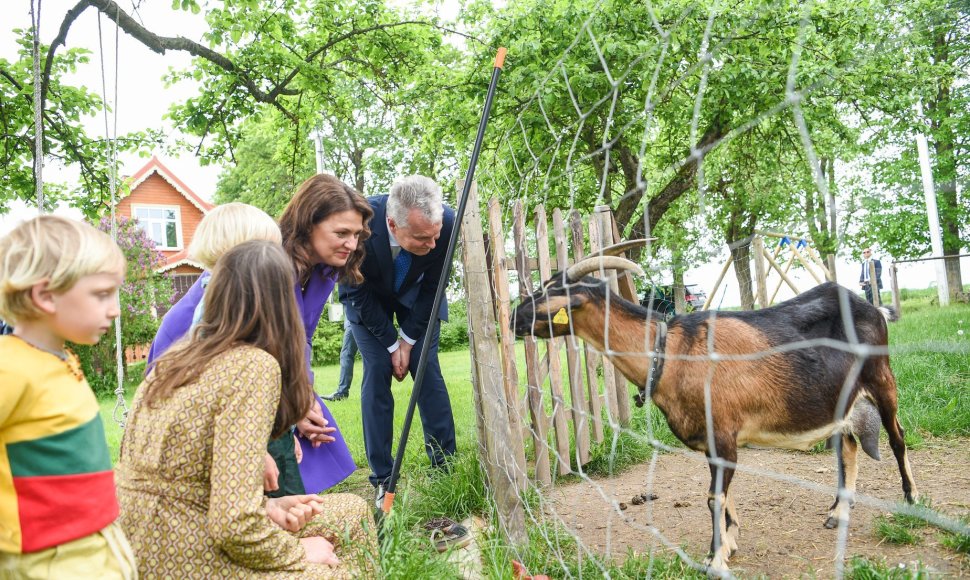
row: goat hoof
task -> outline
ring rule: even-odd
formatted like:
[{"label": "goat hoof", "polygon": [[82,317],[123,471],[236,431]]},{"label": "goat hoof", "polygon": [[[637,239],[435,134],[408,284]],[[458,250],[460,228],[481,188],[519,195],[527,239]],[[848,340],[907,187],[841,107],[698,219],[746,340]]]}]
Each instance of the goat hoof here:
[{"label": "goat hoof", "polygon": [[837,517],[829,516],[824,525],[825,529],[833,529],[837,527],[839,521]]},{"label": "goat hoof", "polygon": [[704,560],[705,569],[707,576],[711,578],[731,578],[731,573],[726,563],[725,558],[719,554],[717,558],[709,556]]}]

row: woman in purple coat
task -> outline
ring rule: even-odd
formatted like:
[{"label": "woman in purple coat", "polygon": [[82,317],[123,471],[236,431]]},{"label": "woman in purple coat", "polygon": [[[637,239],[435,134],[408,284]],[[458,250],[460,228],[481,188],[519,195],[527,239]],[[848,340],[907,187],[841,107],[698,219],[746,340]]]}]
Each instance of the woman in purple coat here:
[{"label": "woman in purple coat", "polygon": [[[367,226],[373,214],[370,203],[352,188],[332,175],[317,174],[304,182],[284,210],[279,222],[284,248],[293,261],[297,281],[295,290],[307,337],[305,350],[307,367],[312,384],[313,374],[310,368],[312,339],[324,308],[337,282],[359,284],[363,279],[360,268],[365,256],[363,241],[371,234]],[[323,445],[317,433],[304,431],[298,439],[303,453],[299,468],[306,492],[315,493],[331,487],[346,478],[356,468],[346,444],[338,430],[331,434],[335,441]],[[335,427],[336,423],[320,397],[316,395],[316,403],[330,426]]]}]

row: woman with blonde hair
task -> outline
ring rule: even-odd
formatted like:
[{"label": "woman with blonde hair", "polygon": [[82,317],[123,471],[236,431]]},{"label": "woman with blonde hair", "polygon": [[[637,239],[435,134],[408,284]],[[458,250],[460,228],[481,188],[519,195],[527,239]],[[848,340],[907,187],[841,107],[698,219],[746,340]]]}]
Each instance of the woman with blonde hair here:
[{"label": "woman with blonde hair", "polygon": [[273,219],[263,211],[253,206],[237,202],[218,206],[205,215],[197,228],[187,251],[188,258],[201,264],[205,270],[179,301],[166,313],[151,345],[147,359],[146,373],[151,370],[154,360],[170,348],[173,343],[186,335],[191,327],[197,306],[202,303],[202,298],[213,268],[220,257],[227,251],[242,242],[252,240],[265,240],[280,243],[282,239],[279,228]]}]

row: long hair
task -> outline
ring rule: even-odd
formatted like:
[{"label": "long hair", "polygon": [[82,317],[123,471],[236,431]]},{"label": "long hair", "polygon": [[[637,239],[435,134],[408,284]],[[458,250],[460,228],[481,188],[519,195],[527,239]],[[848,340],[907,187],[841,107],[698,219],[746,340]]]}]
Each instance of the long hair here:
[{"label": "long hair", "polygon": [[279,220],[284,248],[292,259],[298,282],[305,283],[315,262],[314,250],[311,245],[311,235],[315,226],[334,214],[346,211],[355,211],[361,215],[363,226],[358,245],[348,258],[344,266],[338,269],[338,282],[356,285],[364,280],[359,268],[365,257],[364,241],[370,236],[369,222],[373,216],[373,211],[366,199],[355,190],[332,175],[318,174],[304,181],[284,210]]},{"label": "long hair", "polygon": [[273,428],[273,438],[282,435],[288,427],[303,419],[309,410],[313,400],[305,362],[305,332],[295,299],[292,263],[279,244],[255,240],[242,243],[231,249],[217,262],[205,294],[202,320],[194,329],[189,339],[178,344],[158,359],[153,372],[146,381],[144,399],[146,405],[151,406],[169,397],[173,391],[196,381],[207,364],[216,357],[243,343],[252,345],[272,355],[279,364],[282,376],[281,396]]}]

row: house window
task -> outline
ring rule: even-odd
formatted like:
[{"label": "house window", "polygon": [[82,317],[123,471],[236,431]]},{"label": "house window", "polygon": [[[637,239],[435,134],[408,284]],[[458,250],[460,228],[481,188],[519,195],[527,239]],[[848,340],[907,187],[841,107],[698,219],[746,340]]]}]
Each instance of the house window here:
[{"label": "house window", "polygon": [[181,240],[180,216],[179,207],[153,206],[137,206],[132,208],[134,216],[142,230],[154,241],[158,249],[178,249],[182,247]]}]

